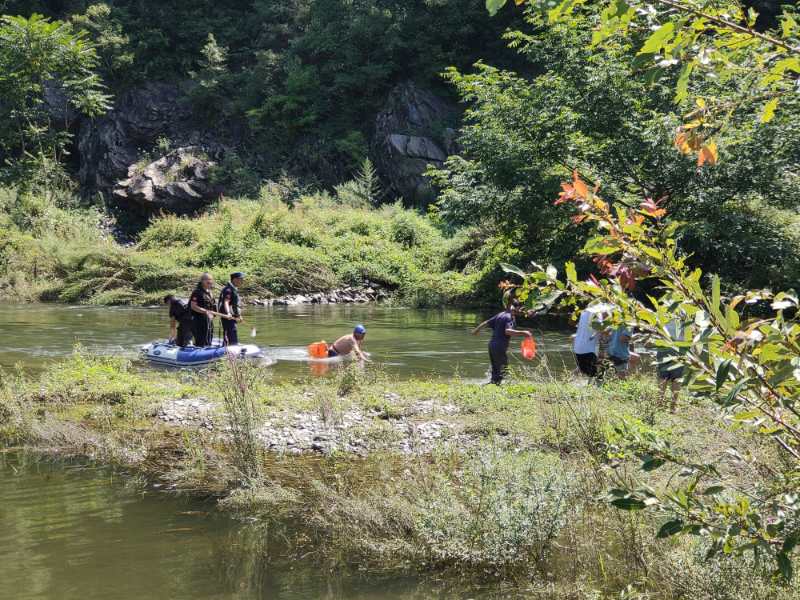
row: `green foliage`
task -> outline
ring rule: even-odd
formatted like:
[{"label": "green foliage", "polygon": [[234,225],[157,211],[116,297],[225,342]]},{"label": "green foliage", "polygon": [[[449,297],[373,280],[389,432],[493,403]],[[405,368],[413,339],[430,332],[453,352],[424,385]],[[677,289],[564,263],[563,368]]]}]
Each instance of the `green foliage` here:
[{"label": "green foliage", "polygon": [[0,197],[0,221],[10,233],[0,240],[0,281],[18,296],[70,302],[88,302],[98,304],[145,304],[159,302],[165,293],[188,293],[202,270],[210,270],[219,280],[235,269],[249,273],[243,294],[256,298],[326,291],[348,285],[362,285],[369,280],[395,289],[398,296],[411,303],[424,305],[471,298],[473,277],[446,267],[446,255],[452,243],[425,217],[398,205],[379,208],[352,208],[323,194],[302,196],[290,207],[266,188],[261,201],[225,200],[213,211],[194,219],[172,216],[157,217],[140,235],[135,246],[122,246],[103,236],[100,229],[100,215],[92,209],[60,209],[35,196],[10,193]]},{"label": "green foliage", "polygon": [[539,457],[528,455],[516,456],[484,450],[464,465],[456,483],[449,479],[435,482],[430,492],[421,498],[417,522],[418,533],[425,547],[428,561],[440,566],[455,566],[466,571],[478,568],[491,570],[498,574],[541,562],[547,557],[572,512],[576,485],[575,478],[563,471],[558,464]]},{"label": "green foliage", "polygon": [[105,3],[89,4],[84,14],[76,14],[72,16],[72,21],[78,29],[88,32],[99,58],[98,68],[106,82],[119,82],[129,77],[128,70],[132,68],[135,58],[130,42],[130,38],[124,31],[120,20],[113,15],[111,6]]},{"label": "green foliage", "polygon": [[[99,76],[95,72],[98,62],[97,55],[85,32],[75,31],[70,23],[49,20],[35,13],[30,18],[7,16],[0,17],[0,72],[4,73],[0,83],[0,156],[4,156],[6,164],[0,167],[0,179],[29,187],[32,173],[46,174],[52,170],[56,175],[56,184],[60,175],[57,165],[61,161],[70,137],[67,128],[69,123],[54,123],[53,114],[62,113],[66,116],[72,109],[91,116],[102,113],[108,106],[108,97],[103,93]],[[48,177],[43,188],[52,186],[52,177]],[[45,99],[49,92],[51,100]]]},{"label": "green foliage", "polygon": [[440,72],[451,64],[465,68],[481,57],[508,56],[499,34],[517,17],[511,12],[487,24],[481,4],[472,0],[295,0],[277,3],[272,0],[252,0],[244,5],[238,0],[200,0],[190,3],[165,3],[155,0],[118,0],[101,4],[85,0],[57,3],[4,0],[3,12],[28,17],[36,10],[53,18],[68,19],[97,46],[99,71],[115,93],[149,80],[191,82],[189,94],[200,128],[218,129],[221,115],[232,124],[246,147],[240,157],[263,178],[275,177],[288,166],[295,173],[331,188],[345,181],[366,156],[375,115],[393,85],[411,79],[427,85],[438,85]]},{"label": "green foliage", "polygon": [[337,201],[352,208],[367,208],[377,204],[381,195],[380,184],[377,173],[371,161],[367,158],[363,162],[359,171],[356,175],[354,179],[339,185],[335,189]]},{"label": "green foliage", "polygon": [[[535,308],[562,296],[567,306],[604,303],[611,315],[604,327],[624,325],[647,335],[663,353],[658,365],[685,367],[684,384],[698,400],[713,400],[719,407],[718,418],[778,445],[783,461],[765,484],[732,484],[720,459],[713,457],[694,458],[675,448],[654,429],[629,422],[616,430],[616,458],[635,456],[642,461],[640,477],[617,477],[619,486],[610,491],[610,504],[626,510],[654,509],[669,517],[659,530],[659,538],[685,533],[710,539],[709,555],[740,553],[752,550],[772,558],[777,574],[788,580],[792,575],[792,555],[800,535],[797,524],[800,513],[796,482],[800,453],[800,414],[796,405],[800,396],[800,330],[797,295],[793,292],[750,291],[723,299],[719,276],[709,277],[707,290],[702,288],[703,272],[688,266],[675,241],[676,223],[663,224],[664,210],[647,198],[636,209],[606,203],[575,174],[571,183],[564,183],[558,203],[573,203],[583,221],[592,225],[598,234],[587,241],[583,249],[600,267],[604,280],[579,281],[573,264],[568,263],[566,281],[559,280],[553,266],[528,275],[517,296]],[[647,483],[647,473],[672,466],[681,477],[664,490],[657,490]],[[660,298],[639,299],[628,293],[639,279],[653,279],[664,292]],[[732,447],[729,452],[741,469],[753,461]],[[764,302],[762,317],[750,317],[743,307]]]},{"label": "green foliage", "polygon": [[131,372],[130,362],[124,359],[113,357],[101,357],[89,353],[77,346],[72,357],[61,362],[42,375],[38,391],[29,393],[29,399],[47,403],[52,406],[80,403],[113,405],[126,403],[146,393],[148,388]]},{"label": "green foliage", "polygon": [[[592,36],[609,16],[594,5],[568,2],[558,6],[570,16],[548,15],[532,8],[527,13],[529,27],[505,36],[529,64],[524,75],[480,64],[476,73],[449,70],[447,76],[469,106],[461,138],[462,155],[450,158],[444,168],[431,174],[442,191],[437,213],[444,222],[459,227],[480,222],[502,234],[522,251],[517,263],[549,261],[559,266],[574,256],[584,240],[585,229],[569,227],[564,216],[551,206],[562,180],[577,168],[592,182],[602,182],[605,197],[634,207],[642,194],[660,201],[673,217],[688,223],[684,235],[676,239],[695,266],[716,265],[727,281],[779,286],[794,279],[797,245],[793,230],[793,217],[800,199],[796,172],[800,139],[794,126],[800,105],[792,95],[781,99],[781,111],[767,123],[761,123],[744,97],[758,102],[760,92],[752,91],[747,77],[692,79],[692,93],[707,100],[706,108],[675,103],[674,92],[680,74],[676,67],[658,67],[658,77],[642,76],[642,69],[659,57],[635,54],[643,42],[641,28],[622,29],[602,42],[602,51],[593,45]],[[712,168],[697,169],[697,161],[675,149],[676,141],[700,147],[686,136],[698,134],[699,124],[684,123],[684,112],[707,114],[712,98],[717,105],[731,104],[732,112],[725,120],[704,116],[703,128],[710,130],[724,155]],[[769,269],[754,268],[777,251],[786,263]],[[695,52],[678,44],[670,52]],[[676,132],[683,122],[683,138],[676,140]],[[578,262],[579,272],[587,271],[588,263]],[[626,15],[631,4],[618,4]],[[659,19],[673,18],[657,9]]]}]

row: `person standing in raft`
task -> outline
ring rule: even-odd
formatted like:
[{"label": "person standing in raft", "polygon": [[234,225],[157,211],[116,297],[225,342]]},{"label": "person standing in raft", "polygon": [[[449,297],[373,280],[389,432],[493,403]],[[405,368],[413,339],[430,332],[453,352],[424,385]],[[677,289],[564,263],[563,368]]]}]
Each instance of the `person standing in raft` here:
[{"label": "person standing in raft", "polygon": [[236,272],[231,274],[229,283],[224,286],[220,294],[218,304],[218,312],[222,314],[233,318],[222,318],[223,336],[223,345],[238,345],[239,341],[238,336],[237,323],[242,321],[238,288],[243,281],[244,274],[240,272]]},{"label": "person standing in raft", "polygon": [[328,347],[328,357],[330,358],[349,355],[351,352],[356,354],[358,359],[364,361],[369,360],[363,351],[362,347],[366,334],[366,329],[362,324],[356,325],[352,333],[339,338],[332,344]]},{"label": "person standing in raft", "polygon": [[169,305],[170,329],[170,341],[180,347],[185,347],[191,344],[192,338],[192,329],[193,321],[192,312],[187,301],[170,294],[164,297],[164,304]]},{"label": "person standing in raft", "polygon": [[506,309],[480,324],[472,331],[473,335],[477,335],[486,327],[491,327],[492,335],[488,346],[491,365],[491,384],[499,385],[505,376],[508,366],[508,349],[511,337],[516,336],[531,338],[532,332],[525,330],[516,329],[516,317],[521,313],[521,305],[517,299],[512,298],[507,302]]},{"label": "person standing in raft", "polygon": [[192,312],[192,327],[196,346],[201,347],[211,346],[213,339],[213,320],[215,313],[214,309],[215,305],[211,292],[213,288],[213,277],[208,273],[203,273],[197,286],[193,291],[190,297],[190,308]]}]

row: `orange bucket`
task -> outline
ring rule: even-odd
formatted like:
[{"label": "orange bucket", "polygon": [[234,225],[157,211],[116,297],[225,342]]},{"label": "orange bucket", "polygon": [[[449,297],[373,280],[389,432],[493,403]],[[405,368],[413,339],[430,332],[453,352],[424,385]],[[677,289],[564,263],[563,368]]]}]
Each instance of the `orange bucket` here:
[{"label": "orange bucket", "polygon": [[308,345],[307,350],[310,357],[318,359],[327,358],[328,356],[328,344],[324,341],[320,341]]},{"label": "orange bucket", "polygon": [[521,352],[523,357],[527,360],[532,360],[536,356],[537,348],[535,341],[532,337],[528,338],[526,337],[521,344]]}]

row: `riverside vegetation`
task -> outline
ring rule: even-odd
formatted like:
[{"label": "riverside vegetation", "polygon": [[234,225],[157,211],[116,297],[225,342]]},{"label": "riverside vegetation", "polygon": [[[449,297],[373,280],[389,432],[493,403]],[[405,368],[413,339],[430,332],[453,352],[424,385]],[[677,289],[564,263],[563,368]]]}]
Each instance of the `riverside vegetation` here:
[{"label": "riverside vegetation", "polygon": [[0,286],[6,295],[19,299],[102,304],[158,304],[165,293],[187,294],[202,271],[210,271],[223,281],[232,270],[246,270],[248,277],[243,293],[253,298],[328,291],[344,286],[373,282],[393,291],[396,298],[411,304],[423,305],[474,300],[479,292],[494,285],[504,245],[471,228],[447,237],[426,218],[398,205],[371,206],[369,191],[374,184],[367,163],[365,175],[338,187],[334,194],[322,192],[303,193],[287,187],[265,186],[256,199],[232,199],[220,201],[216,208],[195,219],[167,216],[155,218],[132,243],[120,243],[108,232],[102,211],[81,206],[67,194],[58,200],[10,189],[0,190],[0,225],[5,232],[0,241]]},{"label": "riverside vegetation", "polygon": [[[709,405],[694,402],[678,415],[669,415],[660,406],[655,383],[642,378],[593,388],[552,380],[540,371],[528,373],[529,381],[489,389],[472,384],[389,380],[376,365],[367,370],[344,368],[334,377],[310,382],[272,384],[257,368],[235,362],[201,376],[140,371],[123,359],[92,356],[78,349],[72,358],[56,364],[36,378],[5,371],[0,384],[0,438],[5,445],[25,446],[60,455],[80,454],[132,470],[177,492],[214,497],[221,508],[251,519],[264,539],[282,539],[288,556],[314,556],[328,565],[377,573],[413,572],[454,582],[447,574],[456,574],[503,597],[604,598],[789,599],[800,591],[796,584],[776,584],[767,566],[746,556],[706,560],[703,539],[656,539],[659,517],[616,510],[602,500],[610,484],[637,471],[639,462],[624,451],[624,439],[632,432],[671,444],[696,460],[720,456],[722,477],[732,483],[764,481],[777,457],[775,448],[759,437],[719,428]],[[270,450],[269,440],[260,434],[260,423],[274,422],[269,435],[297,427],[294,416],[325,422],[324,429],[360,442],[349,449]],[[202,419],[174,418],[176,406],[205,406]],[[658,488],[668,483],[669,477],[655,472],[648,485]],[[731,444],[750,457],[746,464],[727,452]],[[426,424],[439,423],[438,436],[426,439]],[[359,421],[346,421],[354,410],[366,416]],[[397,445],[404,435],[412,444]]]}]

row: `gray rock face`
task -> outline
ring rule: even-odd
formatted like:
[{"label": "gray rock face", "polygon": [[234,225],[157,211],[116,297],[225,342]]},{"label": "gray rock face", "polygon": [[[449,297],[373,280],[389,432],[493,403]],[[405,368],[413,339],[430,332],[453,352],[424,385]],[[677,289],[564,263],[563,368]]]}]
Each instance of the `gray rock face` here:
[{"label": "gray rock face", "polygon": [[209,181],[210,170],[216,164],[199,146],[190,146],[177,149],[142,167],[139,163],[128,167],[128,178],[117,182],[112,195],[120,206],[132,205],[150,212],[160,210],[182,214],[195,212],[214,200],[220,195],[220,189]]},{"label": "gray rock face", "polygon": [[158,137],[163,136],[172,139],[178,131],[183,129],[189,117],[189,112],[180,101],[180,91],[176,85],[151,82],[122,94],[117,100],[113,109],[101,118],[82,120],[78,142],[80,161],[79,179],[84,189],[94,191],[109,191],[119,179],[127,178],[129,166],[137,161],[141,150],[152,146]]},{"label": "gray rock face", "polygon": [[[134,209],[146,213],[160,210],[179,213],[192,213],[219,196],[220,190],[208,182],[208,170],[226,149],[210,132],[197,130],[184,94],[176,83],[149,82],[140,87],[129,90],[118,97],[113,110],[99,119],[82,119],[78,139],[78,151],[80,158],[79,177],[83,191],[103,193],[124,210]],[[156,148],[160,139],[166,139],[173,150]],[[148,164],[141,165],[146,152],[153,157]]]},{"label": "gray rock face", "polygon": [[403,197],[407,202],[423,207],[434,199],[435,193],[429,182],[423,175],[429,165],[441,166],[447,156],[456,152],[455,131],[451,126],[459,118],[455,108],[430,92],[419,88],[410,81],[398,86],[391,92],[383,109],[377,116],[375,134],[372,145],[373,159],[380,173],[390,184],[393,191]]}]

